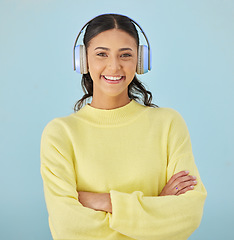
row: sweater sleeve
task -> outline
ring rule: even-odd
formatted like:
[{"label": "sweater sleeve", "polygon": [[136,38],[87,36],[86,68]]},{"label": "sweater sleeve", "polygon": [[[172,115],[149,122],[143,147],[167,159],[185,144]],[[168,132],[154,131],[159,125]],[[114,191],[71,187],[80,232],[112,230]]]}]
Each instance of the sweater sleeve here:
[{"label": "sweater sleeve", "polygon": [[109,230],[110,233],[108,216],[105,212],[97,211],[82,206],[78,200],[78,196],[75,171],[74,168],[74,159],[73,148],[68,136],[68,134],[64,126],[61,125],[60,122],[54,119],[46,126],[42,134],[41,141],[41,173],[43,181],[45,199],[49,216],[49,224],[53,239],[105,239]]},{"label": "sweater sleeve", "polygon": [[167,147],[168,164],[167,165],[167,182],[176,173],[183,170],[189,170],[191,175],[197,176],[197,184],[194,189],[189,191],[184,194],[177,196],[173,195],[169,196],[144,196],[143,192],[139,191],[136,191],[130,194],[117,191],[111,189],[112,213],[109,224],[111,228],[119,232],[135,239],[150,240],[184,240],[188,238],[200,224],[203,212],[203,208],[207,193],[205,188],[202,183],[196,166],[194,160],[189,133],[186,125],[180,114],[173,110],[175,115],[175,116],[171,122],[168,132]]}]

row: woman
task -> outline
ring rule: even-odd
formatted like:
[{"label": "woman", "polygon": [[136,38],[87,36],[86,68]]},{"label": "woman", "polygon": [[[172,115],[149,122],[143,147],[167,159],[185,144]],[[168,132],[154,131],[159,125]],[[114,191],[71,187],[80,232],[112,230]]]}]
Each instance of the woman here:
[{"label": "woman", "polygon": [[[194,161],[189,134],[185,122],[178,112],[169,108],[160,108],[151,103],[152,96],[135,76],[142,61],[139,57],[139,37],[135,26],[132,20],[125,16],[114,14],[105,14],[92,19],[87,25],[84,37],[84,48],[78,51],[84,51],[84,55],[81,59],[82,85],[85,95],[75,105],[75,112],[69,116],[53,119],[44,129],[41,141],[41,173],[43,178],[45,198],[49,215],[49,223],[53,239],[145,239],[180,240],[187,239],[199,225],[202,217],[203,207],[207,193],[202,183]],[[91,103],[82,107],[84,99],[92,97]],[[144,105],[137,102],[142,98]]]}]

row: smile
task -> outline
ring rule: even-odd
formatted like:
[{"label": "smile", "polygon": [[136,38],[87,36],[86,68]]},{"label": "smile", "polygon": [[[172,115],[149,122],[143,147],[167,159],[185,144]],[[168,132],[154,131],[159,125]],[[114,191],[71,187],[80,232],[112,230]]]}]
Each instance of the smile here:
[{"label": "smile", "polygon": [[103,77],[108,80],[119,80],[123,78],[123,76],[117,76],[119,77],[115,76],[108,76],[104,75]]},{"label": "smile", "polygon": [[122,80],[126,77],[122,76],[110,76],[104,75],[106,76],[102,75],[101,77],[108,83],[112,83],[115,84],[121,82],[121,80]]}]

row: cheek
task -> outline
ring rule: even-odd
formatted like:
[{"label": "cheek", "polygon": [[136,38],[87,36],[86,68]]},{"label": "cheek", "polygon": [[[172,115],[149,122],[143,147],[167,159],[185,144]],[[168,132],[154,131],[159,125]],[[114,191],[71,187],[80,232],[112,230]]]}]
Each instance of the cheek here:
[{"label": "cheek", "polygon": [[130,75],[130,73],[134,75],[135,75],[135,74],[137,67],[137,60],[133,60],[135,61],[129,62],[129,64],[127,64],[125,69],[129,72]]},{"label": "cheek", "polygon": [[99,61],[95,61],[92,59],[88,59],[88,67],[90,74],[92,73],[94,75],[100,74],[100,70],[101,71],[103,67],[101,63]]},{"label": "cheek", "polygon": [[132,69],[136,70],[138,62],[137,54],[132,61],[131,66],[132,64]]}]

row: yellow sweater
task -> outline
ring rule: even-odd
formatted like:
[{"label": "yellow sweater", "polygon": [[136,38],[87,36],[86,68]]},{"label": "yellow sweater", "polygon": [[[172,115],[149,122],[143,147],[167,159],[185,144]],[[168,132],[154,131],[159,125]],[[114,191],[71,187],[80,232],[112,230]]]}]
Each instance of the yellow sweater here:
[{"label": "yellow sweater", "polygon": [[[144,106],[133,100],[123,107],[110,110],[96,109],[87,104],[77,112],[65,117],[56,118],[49,122],[43,132],[41,142],[41,174],[43,179],[44,191],[49,217],[49,224],[53,239],[110,240],[128,240],[132,239],[157,240],[186,240],[199,225],[202,217],[204,203],[207,193],[202,183],[194,161],[188,129],[181,115],[175,110],[168,108],[153,108]],[[158,196],[169,179],[176,173],[183,170],[189,170],[191,175],[195,175],[198,182],[194,189],[178,196]],[[112,204],[112,214],[84,207],[79,203],[77,191],[85,191],[101,193],[110,193]]]}]

